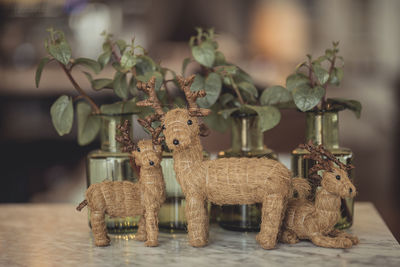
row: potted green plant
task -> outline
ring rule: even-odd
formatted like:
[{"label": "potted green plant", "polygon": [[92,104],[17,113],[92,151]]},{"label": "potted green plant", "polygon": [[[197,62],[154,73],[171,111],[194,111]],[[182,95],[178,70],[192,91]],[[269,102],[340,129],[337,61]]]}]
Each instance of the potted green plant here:
[{"label": "potted green plant", "polygon": [[[115,140],[116,132],[116,126],[127,119],[132,122],[132,114],[144,116],[148,110],[137,106],[138,92],[136,85],[137,81],[147,82],[151,77],[155,76],[157,89],[161,95],[164,94],[161,89],[162,84],[165,83],[165,76],[168,70],[155,63],[141,46],[136,44],[134,38],[129,44],[123,40],[115,40],[112,35],[103,33],[105,40],[102,46],[103,51],[96,60],[85,58],[73,58],[71,50],[63,32],[59,30],[49,29],[49,36],[44,43],[48,55],[41,60],[37,68],[35,81],[38,88],[44,66],[54,61],[63,70],[76,92],[76,96],[62,95],[52,104],[50,111],[52,122],[57,132],[61,136],[71,132],[75,113],[77,120],[77,140],[80,145],[90,144],[99,134],[101,138],[101,149],[91,152],[87,158],[87,172],[88,186],[93,183],[100,182],[105,179],[114,180],[135,180],[137,176],[131,169],[131,165],[135,167],[128,154],[121,151],[120,144]],[[90,82],[91,87],[97,95],[107,91],[112,91],[118,100],[116,102],[100,105],[96,104],[92,97],[82,88],[75,77],[75,73],[79,68],[83,68],[83,72]],[[111,232],[131,231],[136,225],[136,220],[132,218],[107,218],[107,228]],[[96,77],[108,66],[112,66],[113,72],[113,77]]]},{"label": "potted green plant", "polygon": [[[362,107],[361,103],[355,100],[339,98],[327,98],[327,89],[333,86],[340,86],[343,76],[343,67],[344,59],[339,54],[339,42],[333,42],[333,47],[325,50],[325,54],[315,59],[310,55],[307,55],[307,60],[301,63],[296,67],[295,72],[287,77],[286,83],[286,87],[280,86],[273,86],[265,90],[261,96],[261,100],[264,104],[275,105],[282,107],[295,107],[306,115],[306,141],[310,140],[316,145],[321,144],[340,160],[343,164],[350,164],[353,159],[353,152],[347,148],[340,147],[339,142],[339,111],[347,109],[353,111],[357,118],[360,118]],[[304,159],[304,155],[309,153],[301,148],[297,148],[292,151],[292,169],[295,176],[308,177],[308,171],[313,165],[312,161]],[[346,199],[342,202],[341,213],[342,217],[337,226],[339,228],[346,228],[351,226],[353,219],[353,199]],[[349,171],[349,178],[354,181],[354,171]]]},{"label": "potted green plant", "polygon": [[[195,63],[199,65],[200,69],[191,87],[193,91],[204,89],[207,94],[204,98],[198,98],[197,103],[200,107],[212,109],[212,113],[204,119],[205,124],[216,131],[224,132],[231,128],[231,148],[219,153],[218,157],[255,157],[264,156],[276,159],[276,154],[264,145],[263,133],[277,125],[281,118],[279,109],[261,101],[261,96],[249,74],[236,65],[226,60],[222,51],[218,50],[218,43],[213,29],[205,30],[197,28],[197,34],[190,38],[189,44],[193,58],[188,58],[183,61],[182,71],[183,75],[188,64]],[[259,230],[260,218],[259,208],[254,205],[242,205],[240,206],[223,206],[219,215],[219,222],[222,227],[233,230],[244,231]]]}]

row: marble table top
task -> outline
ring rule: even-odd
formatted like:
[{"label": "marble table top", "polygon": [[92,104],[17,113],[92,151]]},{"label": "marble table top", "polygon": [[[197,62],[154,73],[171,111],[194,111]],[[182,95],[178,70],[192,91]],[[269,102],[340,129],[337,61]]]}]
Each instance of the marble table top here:
[{"label": "marble table top", "polygon": [[156,248],[150,248],[144,247],[142,242],[131,240],[132,235],[120,236],[111,236],[112,246],[100,248],[94,246],[91,232],[88,226],[86,212],[77,212],[72,204],[6,204],[0,205],[0,266],[99,266],[125,266],[129,265],[140,266],[292,266],[400,266],[400,247],[371,203],[355,203],[355,219],[354,226],[349,231],[359,236],[360,244],[350,249],[331,249],[316,247],[312,243],[304,241],[294,245],[280,244],[273,250],[264,250],[255,242],[255,233],[243,233],[227,231],[215,226],[211,226],[209,246],[202,248],[189,247],[186,234],[173,234],[161,233],[159,238],[160,246]]}]

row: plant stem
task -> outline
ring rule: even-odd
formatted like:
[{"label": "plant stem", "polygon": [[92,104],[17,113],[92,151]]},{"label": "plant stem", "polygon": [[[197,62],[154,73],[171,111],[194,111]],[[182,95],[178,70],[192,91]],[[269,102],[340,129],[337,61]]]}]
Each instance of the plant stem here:
[{"label": "plant stem", "polygon": [[111,47],[111,51],[117,61],[119,62],[121,61],[121,57],[119,56],[115,49],[115,43],[111,42],[110,40],[109,43]]},{"label": "plant stem", "polygon": [[229,76],[232,86],[233,89],[237,95],[240,103],[243,105],[245,104],[245,103],[242,97],[238,87],[237,86],[233,79],[231,75],[229,75]]},{"label": "plant stem", "polygon": [[334,53],[329,70],[328,72],[329,76],[328,82],[326,82],[323,86],[324,90],[325,88],[325,93],[322,99],[321,105],[321,109],[326,109],[327,105],[326,100],[326,90],[328,86],[328,83],[334,68],[336,59],[336,53]]},{"label": "plant stem", "polygon": [[92,107],[94,109],[94,113],[96,114],[100,114],[101,112],[99,108],[93,100],[92,98],[87,95],[72,76],[70,71],[66,66],[59,62],[58,62],[71,82],[74,87],[85,100],[89,102],[89,103]]},{"label": "plant stem", "polygon": [[309,78],[311,87],[314,87],[314,83],[312,73],[313,75],[312,64],[311,57],[309,60],[309,67],[308,65],[309,69]]}]

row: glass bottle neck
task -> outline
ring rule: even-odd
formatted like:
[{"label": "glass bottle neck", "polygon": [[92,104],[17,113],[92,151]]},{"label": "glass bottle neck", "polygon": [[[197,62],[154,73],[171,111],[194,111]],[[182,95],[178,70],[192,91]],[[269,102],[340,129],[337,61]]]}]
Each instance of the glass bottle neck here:
[{"label": "glass bottle neck", "polygon": [[314,144],[318,145],[322,144],[325,148],[330,149],[335,149],[339,148],[339,137],[338,116],[338,112],[328,112],[320,113],[306,112],[306,141],[312,140]]},{"label": "glass bottle neck", "polygon": [[259,120],[258,116],[254,116],[248,115],[250,116],[232,116],[232,124],[231,143],[231,147],[233,152],[245,152],[263,150],[264,146],[263,134],[260,130],[259,125]]}]

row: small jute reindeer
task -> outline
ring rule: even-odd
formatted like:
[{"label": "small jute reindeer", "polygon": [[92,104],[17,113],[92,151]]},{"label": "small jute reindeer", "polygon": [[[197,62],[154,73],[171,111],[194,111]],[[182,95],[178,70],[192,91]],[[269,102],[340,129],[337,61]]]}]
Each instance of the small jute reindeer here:
[{"label": "small jute reindeer", "polygon": [[149,98],[136,104],[140,106],[151,106],[155,111],[155,116],[161,120],[167,146],[173,150],[174,168],[177,180],[181,187],[186,199],[185,215],[188,222],[188,231],[189,243],[195,247],[205,246],[208,242],[208,229],[209,221],[206,206],[206,200],[219,205],[230,204],[247,204],[262,203],[262,218],[261,229],[256,239],[264,249],[271,249],[275,247],[280,226],[285,210],[287,201],[291,193],[291,172],[282,164],[277,161],[265,158],[227,158],[212,160],[203,160],[202,149],[199,136],[200,129],[197,117],[202,117],[209,114],[211,110],[199,108],[196,103],[196,98],[205,96],[205,90],[193,92],[189,90],[195,78],[194,74],[190,78],[177,77],[178,82],[186,97],[189,107],[185,109],[177,108],[164,113],[163,109],[154,89],[154,80],[141,87],[149,96]]},{"label": "small jute reindeer", "polygon": [[[311,153],[304,157],[315,160],[316,164],[309,170],[310,178],[319,180],[321,188],[317,191],[314,203],[306,199],[304,195],[298,198],[290,200],[283,223],[281,238],[281,242],[293,244],[299,242],[299,239],[309,239],[316,245],[324,247],[335,248],[347,248],[359,243],[358,237],[333,228],[340,218],[340,212],[341,198],[352,197],[356,196],[356,189],[348,177],[347,171],[354,167],[350,165],[346,165],[341,162],[321,145],[315,146],[310,142],[301,146]],[[322,177],[318,175],[318,171],[323,171]]]},{"label": "small jute reindeer", "polygon": [[116,137],[117,141],[123,144],[122,152],[128,152],[134,157],[136,165],[140,167],[140,172],[139,181],[135,183],[128,181],[106,181],[99,183],[93,184],[86,190],[86,198],[77,208],[78,211],[82,210],[84,206],[88,205],[91,213],[91,224],[96,246],[106,246],[110,244],[110,238],[108,237],[105,222],[105,214],[114,217],[141,216],[139,221],[138,230],[135,239],[139,241],[146,241],[144,245],[152,247],[158,246],[158,213],[161,205],[165,200],[165,184],[160,164],[162,150],[161,146],[162,138],[158,137],[161,131],[161,125],[158,129],[151,128],[152,117],[148,117],[144,120],[138,120],[142,125],[149,130],[152,135],[152,140],[140,140],[137,145],[131,140],[129,132],[130,126],[127,120],[121,125],[116,126],[121,131],[121,135]]}]

